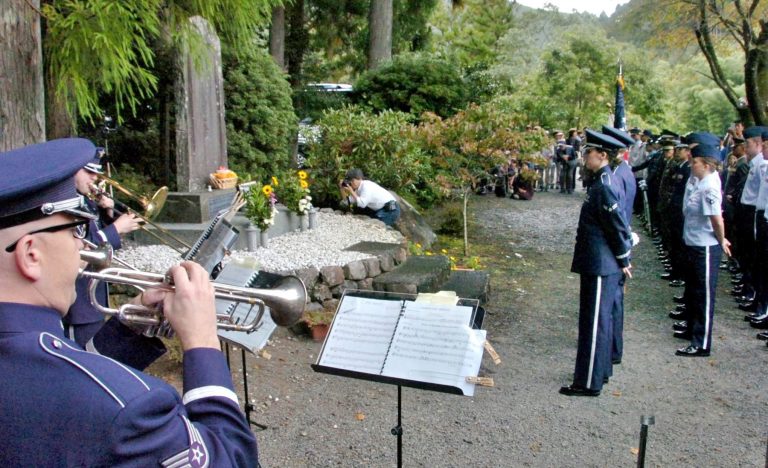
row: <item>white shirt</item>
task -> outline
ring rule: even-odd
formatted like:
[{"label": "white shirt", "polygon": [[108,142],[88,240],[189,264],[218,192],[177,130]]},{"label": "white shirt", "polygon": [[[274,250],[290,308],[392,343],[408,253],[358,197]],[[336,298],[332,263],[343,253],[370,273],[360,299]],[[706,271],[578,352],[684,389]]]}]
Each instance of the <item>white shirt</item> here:
[{"label": "white shirt", "polygon": [[763,157],[763,162],[760,166],[761,174],[759,178],[759,187],[755,205],[757,210],[766,210],[768,207],[768,162]]},{"label": "white shirt", "polygon": [[374,210],[378,210],[384,207],[387,202],[394,200],[394,198],[391,193],[373,181],[367,180],[363,180],[356,191],[357,197],[357,205],[361,208],[368,208]]},{"label": "white shirt", "polygon": [[683,205],[684,225],[683,239],[687,246],[710,246],[719,244],[709,217],[720,215],[722,202],[721,181],[717,172],[712,172],[699,181],[696,177],[691,176],[686,186]]},{"label": "white shirt", "polygon": [[766,162],[763,157],[762,152],[753,158],[750,162],[750,169],[741,197],[741,204],[745,205],[756,206],[760,187],[761,180],[765,172]]}]

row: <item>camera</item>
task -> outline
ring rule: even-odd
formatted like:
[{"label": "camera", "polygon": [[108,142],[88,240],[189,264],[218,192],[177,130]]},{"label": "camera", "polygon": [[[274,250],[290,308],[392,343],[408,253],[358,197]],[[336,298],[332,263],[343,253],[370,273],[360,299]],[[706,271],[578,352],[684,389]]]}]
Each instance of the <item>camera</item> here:
[{"label": "camera", "polygon": [[346,181],[342,181],[341,184],[342,187],[350,187],[349,183]]}]

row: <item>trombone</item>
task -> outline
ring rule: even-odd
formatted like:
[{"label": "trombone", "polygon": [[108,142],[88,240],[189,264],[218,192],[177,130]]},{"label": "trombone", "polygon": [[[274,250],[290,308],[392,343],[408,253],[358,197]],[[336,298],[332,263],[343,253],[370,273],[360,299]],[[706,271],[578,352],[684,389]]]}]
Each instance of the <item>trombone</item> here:
[{"label": "trombone", "polygon": [[[270,316],[277,325],[286,327],[295,324],[301,317],[305,308],[307,297],[306,287],[301,279],[295,276],[286,276],[269,289],[240,287],[213,282],[215,298],[259,307],[257,312],[253,318],[250,310],[242,320],[234,318],[232,314],[217,313],[217,329],[250,333],[260,327],[266,307],[270,307]],[[111,308],[100,304],[96,297],[96,288],[103,281],[115,284],[123,284],[142,289],[155,288],[172,292],[176,290],[168,275],[114,267],[107,267],[97,271],[80,270],[79,275],[90,279],[89,290],[89,298],[93,306],[102,313],[109,316],[117,316],[123,323],[148,327],[144,334],[148,336],[172,336],[172,331],[160,308],[154,308],[126,303],[118,308]],[[110,264],[112,260],[112,249],[107,245],[95,250],[80,250],[80,259],[96,267]]]},{"label": "trombone", "polygon": [[[190,245],[169,231],[151,221],[154,218],[159,214],[163,207],[167,198],[168,192],[168,188],[164,186],[159,189],[150,197],[135,194],[130,190],[114,180],[102,175],[100,178],[103,183],[107,184],[136,201],[142,206],[144,213],[140,213],[114,198],[102,187],[95,185],[91,185],[91,194],[93,198],[106,197],[112,199],[115,205],[114,212],[119,215],[128,212],[133,213],[146,224],[152,225],[158,232],[149,229],[142,225],[141,229],[161,242],[182,254],[191,249]],[[157,232],[164,234],[165,238]],[[174,245],[171,241],[175,242],[178,245]],[[179,244],[184,248],[178,247]]]}]

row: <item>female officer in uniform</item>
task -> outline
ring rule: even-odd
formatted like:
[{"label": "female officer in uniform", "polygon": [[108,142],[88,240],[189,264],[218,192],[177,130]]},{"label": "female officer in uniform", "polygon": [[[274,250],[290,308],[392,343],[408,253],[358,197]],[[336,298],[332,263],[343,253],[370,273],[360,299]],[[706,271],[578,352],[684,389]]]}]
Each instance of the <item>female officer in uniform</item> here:
[{"label": "female officer in uniform", "polygon": [[688,312],[687,333],[691,339],[691,344],[676,351],[677,356],[710,356],[713,316],[717,281],[721,256],[724,251],[730,257],[730,242],[725,238],[722,214],[722,198],[721,183],[717,170],[719,149],[707,144],[699,144],[692,149],[691,177],[686,187],[683,205],[684,224],[683,237],[686,247],[688,261],[687,265],[686,283],[690,285],[690,294],[686,294],[686,308]]},{"label": "female officer in uniform", "polygon": [[586,129],[587,143],[583,163],[594,175],[581,210],[571,271],[580,274],[580,298],[578,346],[573,384],[560,388],[560,393],[569,396],[598,396],[604,383],[611,374],[611,357],[613,328],[612,311],[622,274],[631,278],[630,263],[631,234],[615,188],[617,182],[609,165],[609,154],[626,146],[610,136]]}]

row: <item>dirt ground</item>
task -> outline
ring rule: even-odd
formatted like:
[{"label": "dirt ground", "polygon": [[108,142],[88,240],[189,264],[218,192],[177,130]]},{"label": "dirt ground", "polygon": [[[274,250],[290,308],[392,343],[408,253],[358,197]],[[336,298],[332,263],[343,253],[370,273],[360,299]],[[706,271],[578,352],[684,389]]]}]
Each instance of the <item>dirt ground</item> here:
[{"label": "dirt ground", "polygon": [[[483,370],[496,381],[494,388],[478,388],[474,398],[403,388],[403,457],[405,466],[477,467],[557,466],[602,467],[635,466],[642,415],[655,415],[655,425],[650,426],[646,458],[647,467],[766,467],[766,442],[768,438],[768,349],[755,336],[727,293],[729,274],[720,275],[711,358],[677,358],[673,351],[686,343],[673,338],[667,313],[673,306],[672,295],[681,291],[658,279],[661,268],[646,237],[634,251],[635,278],[629,282],[626,296],[625,357],[599,398],[575,398],[558,395],[559,387],[571,381],[576,349],[579,277],[569,271],[579,207],[584,196],[581,192],[571,196],[552,193],[537,194],[530,203],[490,196],[472,198],[471,244],[492,276],[492,295],[484,327],[503,361],[498,367],[485,357]],[[320,344],[281,328],[266,349],[271,358],[247,356],[249,396],[256,409],[251,419],[268,427],[256,433],[263,467],[339,466],[350,467],[392,466],[396,465],[396,438],[389,434],[397,419],[397,387],[316,373],[309,367],[316,359]],[[242,395],[240,352],[233,350],[233,374],[238,392]],[[178,383],[178,378],[166,362],[154,367],[155,372]]]}]

